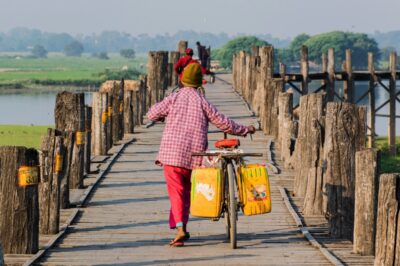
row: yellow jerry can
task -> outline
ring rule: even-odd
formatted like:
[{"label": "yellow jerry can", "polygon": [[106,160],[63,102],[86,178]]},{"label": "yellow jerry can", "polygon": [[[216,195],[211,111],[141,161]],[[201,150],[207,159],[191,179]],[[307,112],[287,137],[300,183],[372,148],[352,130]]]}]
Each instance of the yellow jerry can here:
[{"label": "yellow jerry can", "polygon": [[191,215],[199,217],[204,217],[215,218],[220,216],[222,208],[223,177],[222,169],[218,168],[199,168],[192,171],[191,180],[191,204],[190,211]]},{"label": "yellow jerry can", "polygon": [[245,215],[254,215],[267,213],[271,212],[271,198],[269,181],[268,174],[266,169],[264,165],[258,164],[249,164],[238,168],[238,174],[237,172],[238,180],[239,194],[240,200],[242,204],[242,210]]}]

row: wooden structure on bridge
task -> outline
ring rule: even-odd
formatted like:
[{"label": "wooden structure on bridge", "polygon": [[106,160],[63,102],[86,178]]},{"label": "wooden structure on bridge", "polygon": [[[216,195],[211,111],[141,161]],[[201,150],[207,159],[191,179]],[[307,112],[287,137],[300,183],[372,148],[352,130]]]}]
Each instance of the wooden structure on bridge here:
[{"label": "wooden structure on bridge", "polygon": [[[389,118],[389,143],[391,155],[396,155],[395,137],[396,105],[400,93],[396,91],[396,83],[400,73],[397,69],[397,53],[390,54],[390,66],[388,71],[378,71],[374,69],[373,54],[368,54],[368,71],[352,71],[351,51],[346,49],[346,58],[341,71],[335,71],[334,49],[328,49],[328,56],[322,54],[322,72],[309,74],[308,50],[304,45],[301,49],[300,73],[293,74],[287,73],[285,65],[279,64],[279,73],[274,73],[273,47],[253,47],[251,55],[241,51],[233,56],[233,86],[260,117],[260,124],[263,131],[274,136],[277,145],[281,150],[281,159],[285,160],[285,166],[295,170],[294,190],[292,191],[293,203],[309,227],[317,226],[319,236],[323,231],[329,238],[319,237],[322,244],[332,243],[332,238],[352,240],[354,252],[363,255],[375,256],[375,265],[399,265],[400,258],[396,243],[400,240],[400,236],[393,233],[400,229],[400,223],[397,217],[399,212],[398,197],[400,193],[398,185],[399,178],[397,174],[379,176],[379,154],[376,150],[365,147],[367,136],[369,148],[374,147],[375,131],[375,118],[381,116]],[[375,106],[375,93],[378,85],[389,93],[389,98],[380,106]],[[369,89],[359,98],[354,98],[358,81],[369,81]],[[300,96],[300,103],[293,107],[293,93],[286,92],[286,83]],[[313,80],[320,80],[321,86],[312,92],[308,85]],[[369,98],[369,111],[364,107],[356,106],[365,97]],[[343,94],[338,93],[334,85],[337,80],[343,81]],[[377,114],[386,104],[389,104],[389,114]],[[342,257],[333,250],[336,255],[344,261],[349,258]],[[322,230],[324,223],[328,224],[327,231]],[[385,85],[384,80],[388,80],[389,86]],[[365,132],[368,124],[369,133]]]}]

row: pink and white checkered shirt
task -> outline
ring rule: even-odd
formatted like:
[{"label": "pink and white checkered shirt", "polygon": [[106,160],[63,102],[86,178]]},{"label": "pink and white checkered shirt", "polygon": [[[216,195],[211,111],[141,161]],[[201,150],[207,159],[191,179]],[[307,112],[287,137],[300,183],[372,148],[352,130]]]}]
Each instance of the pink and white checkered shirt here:
[{"label": "pink and white checkered shirt", "polygon": [[208,130],[208,123],[210,122],[223,131],[235,135],[240,135],[245,136],[248,132],[248,128],[238,124],[217,111],[217,109],[211,104],[193,88],[182,88],[177,92],[167,97],[162,101],[152,106],[147,114],[148,118],[154,122],[166,117],[166,122],[157,159],[157,163],[191,169],[195,168],[201,165],[202,161],[202,157],[191,157],[192,152],[197,152],[206,151],[208,144],[208,140],[207,136]]}]

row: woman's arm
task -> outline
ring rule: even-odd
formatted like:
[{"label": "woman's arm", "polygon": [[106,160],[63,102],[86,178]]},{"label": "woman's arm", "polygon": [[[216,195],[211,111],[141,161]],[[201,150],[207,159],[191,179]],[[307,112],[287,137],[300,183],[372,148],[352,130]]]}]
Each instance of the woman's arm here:
[{"label": "woman's arm", "polygon": [[150,108],[147,114],[147,117],[152,121],[159,121],[166,117],[168,114],[171,106],[174,100],[174,94],[171,94],[171,95],[165,98],[162,101],[155,104]]},{"label": "woman's arm", "polygon": [[[240,135],[244,136],[248,134],[249,132],[249,127],[242,125],[238,124],[224,115],[218,112],[218,111],[215,106],[214,106],[206,100],[203,97],[203,102],[202,106],[204,111],[211,123],[224,132],[235,135]],[[251,132],[249,133],[253,133],[255,132]]]}]

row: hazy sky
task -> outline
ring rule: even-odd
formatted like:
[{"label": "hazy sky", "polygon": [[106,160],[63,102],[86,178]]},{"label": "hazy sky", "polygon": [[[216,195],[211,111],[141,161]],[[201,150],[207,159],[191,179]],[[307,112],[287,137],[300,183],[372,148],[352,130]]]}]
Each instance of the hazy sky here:
[{"label": "hazy sky", "polygon": [[73,34],[82,33],[87,34],[96,33],[106,30],[114,30],[126,32],[135,35],[142,33],[153,35],[159,33],[174,33],[180,30],[190,30],[215,33],[224,32],[230,34],[243,33],[252,34],[256,33],[265,34],[269,33],[277,37],[291,37],[304,32],[310,34],[336,30],[344,30],[370,33],[377,30],[384,32],[395,30],[400,30],[400,0],[249,0],[112,0],[0,0],[0,31],[3,32],[19,26],[34,28],[49,32],[65,32]]}]

